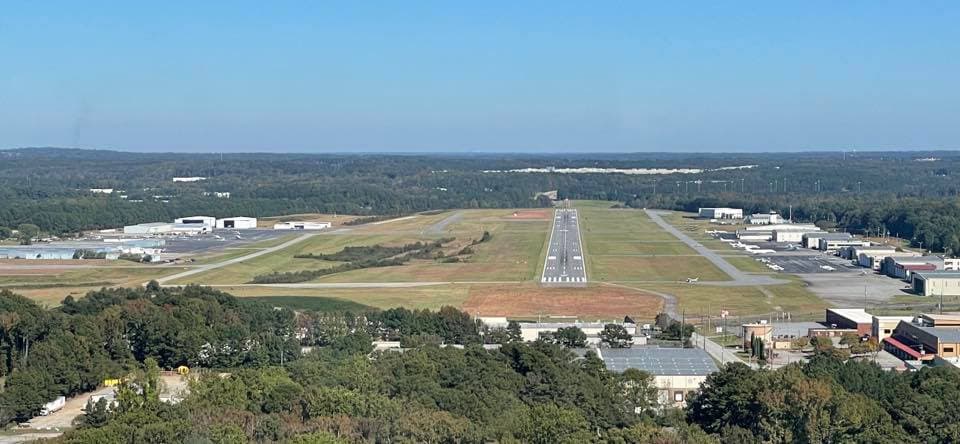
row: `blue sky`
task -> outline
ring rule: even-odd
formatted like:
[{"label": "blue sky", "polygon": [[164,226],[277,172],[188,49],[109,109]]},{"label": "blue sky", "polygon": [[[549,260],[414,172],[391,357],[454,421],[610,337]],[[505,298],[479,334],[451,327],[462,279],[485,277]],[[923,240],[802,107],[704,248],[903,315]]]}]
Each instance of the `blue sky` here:
[{"label": "blue sky", "polygon": [[31,146],[72,146],[140,151],[568,151],[775,151],[864,149],[960,149],[960,2],[809,1],[799,2],[623,2],[497,1],[229,2],[43,2],[7,2],[0,17],[0,148]]}]

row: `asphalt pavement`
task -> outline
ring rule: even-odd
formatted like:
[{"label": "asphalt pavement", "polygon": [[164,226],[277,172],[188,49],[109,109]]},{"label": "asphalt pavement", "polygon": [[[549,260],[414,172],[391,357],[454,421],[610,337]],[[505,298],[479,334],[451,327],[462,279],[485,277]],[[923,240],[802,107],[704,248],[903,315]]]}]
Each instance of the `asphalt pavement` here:
[{"label": "asphalt pavement", "polygon": [[587,275],[582,250],[577,209],[556,209],[554,217],[554,221],[549,242],[548,255],[544,265],[541,283],[554,286],[584,285],[587,281]]},{"label": "asphalt pavement", "polygon": [[199,266],[183,272],[167,276],[157,279],[158,283],[163,284],[193,275],[220,268],[245,261],[286,248],[292,245],[296,244],[316,235],[318,233],[307,233],[275,246],[254,252],[250,254],[235,258],[212,264]]},{"label": "asphalt pavement", "polygon": [[746,274],[728,262],[721,256],[717,253],[704,246],[662,219],[661,214],[667,214],[670,212],[657,211],[648,209],[644,211],[656,224],[692,248],[728,275],[733,281],[724,281],[717,284],[726,285],[770,285],[788,283],[789,281],[779,279],[775,279],[767,276]]}]

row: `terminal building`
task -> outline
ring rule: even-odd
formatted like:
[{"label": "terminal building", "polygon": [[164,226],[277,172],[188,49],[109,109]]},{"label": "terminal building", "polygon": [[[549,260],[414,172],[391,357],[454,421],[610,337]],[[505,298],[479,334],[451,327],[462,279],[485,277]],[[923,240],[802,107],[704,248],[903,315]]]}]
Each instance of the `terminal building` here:
[{"label": "terminal building", "polygon": [[711,219],[743,219],[743,209],[725,208],[698,208],[698,216],[702,218]]}]

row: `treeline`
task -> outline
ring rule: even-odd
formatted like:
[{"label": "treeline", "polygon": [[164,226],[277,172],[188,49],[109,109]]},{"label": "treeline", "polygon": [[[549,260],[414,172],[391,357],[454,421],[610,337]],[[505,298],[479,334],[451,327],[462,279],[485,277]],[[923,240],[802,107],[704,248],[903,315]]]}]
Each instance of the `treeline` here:
[{"label": "treeline", "polygon": [[819,443],[851,442],[864,443],[944,443],[960,441],[960,429],[954,420],[960,412],[960,372],[948,365],[914,372],[887,372],[868,361],[841,360],[828,354],[819,354],[804,365],[793,364],[775,371],[754,371],[741,364],[730,365],[708,378],[701,392],[690,399],[687,414],[689,421],[731,443],[789,443],[796,442]]},{"label": "treeline", "polygon": [[316,254],[312,253],[295,255],[294,258],[303,258],[342,262],[352,262],[357,261],[382,259],[414,251],[420,251],[433,252],[443,247],[443,244],[451,242],[456,238],[444,238],[439,240],[431,242],[424,242],[420,241],[400,246],[385,246],[378,244],[370,246],[347,246],[338,252],[327,254]]},{"label": "treeline", "polygon": [[130,289],[103,289],[78,300],[68,296],[58,309],[48,310],[25,298],[5,290],[0,291],[0,375],[5,381],[0,397],[0,424],[27,419],[39,410],[40,406],[60,395],[70,395],[92,389],[105,379],[121,377],[147,358],[154,358],[164,369],[182,365],[194,367],[229,368],[265,366],[297,358],[300,345],[293,332],[294,313],[285,309],[277,310],[267,304],[240,300],[212,289],[193,286],[171,289],[152,284],[146,288]]},{"label": "treeline", "polygon": [[[81,150],[31,149],[0,151],[0,226],[15,227],[24,223],[34,224],[47,233],[59,234],[202,214],[220,217],[243,215],[256,217],[313,212],[361,215],[355,223],[366,223],[424,211],[455,208],[505,208],[550,206],[550,200],[536,193],[556,189],[560,198],[607,200],[611,201],[704,199],[759,201],[766,198],[788,201],[827,196],[840,200],[868,198],[879,201],[910,197],[926,200],[957,197],[960,186],[960,155],[954,152],[914,153],[879,153],[680,154],[654,153],[570,155],[443,155],[421,156],[391,155],[232,154],[223,156],[206,154],[146,154]],[[530,173],[508,172],[513,169],[553,167],[639,168],[694,168],[700,172],[654,175]],[[208,180],[190,183],[172,183],[172,176],[202,176]],[[115,188],[128,196],[91,194],[89,188]],[[221,199],[204,193],[230,191],[230,199]]]},{"label": "treeline", "polygon": [[[271,442],[300,443],[429,442],[634,443],[920,443],[960,441],[960,429],[954,422],[960,411],[960,372],[948,365],[905,373],[885,372],[866,358],[858,362],[824,348],[804,364],[792,364],[777,370],[753,370],[741,364],[728,365],[709,378],[684,411],[657,409],[658,390],[651,376],[641,371],[611,372],[593,352],[578,355],[553,341],[577,346],[581,337],[575,330],[561,332],[552,339],[527,344],[518,341],[517,323],[496,332],[484,329],[465,313],[449,306],[437,311],[396,309],[355,313],[293,312],[261,302],[246,301],[203,287],[165,288],[152,284],[140,289],[103,289],[78,300],[66,298],[61,307],[49,310],[10,292],[0,292],[0,347],[4,385],[0,397],[0,418],[4,423],[26,419],[55,396],[91,390],[104,378],[126,377],[112,409],[103,402],[91,404],[69,432],[53,441],[68,443]],[[218,369],[225,373],[206,372],[190,385],[190,394],[177,406],[160,402],[159,370],[183,364]],[[401,352],[373,352],[372,339],[399,339],[410,347]],[[629,346],[627,337],[611,328],[604,339],[613,346]],[[501,338],[499,350],[482,348],[490,335]],[[300,345],[315,346],[312,352],[300,356]],[[663,315],[658,323],[674,323]]]},{"label": "treeline", "polygon": [[[674,416],[671,430],[662,428],[657,421],[671,421],[653,416],[656,391],[650,376],[638,371],[611,374],[592,352],[581,359],[563,347],[544,343],[507,345],[495,352],[471,345],[463,349],[428,346],[397,352],[371,353],[369,342],[344,339],[283,367],[234,371],[228,376],[209,375],[192,385],[191,394],[177,406],[167,406],[145,395],[125,397],[114,411],[93,407],[93,421],[81,421],[79,429],[70,431],[59,440],[69,443],[264,442],[316,443],[411,442],[436,443],[476,443],[499,442],[558,443],[610,442],[633,443],[703,443],[716,442],[703,432]],[[140,384],[152,387],[145,371]]]},{"label": "treeline", "polygon": [[255,284],[290,283],[306,282],[325,276],[354,270],[402,265],[414,259],[432,259],[443,258],[444,254],[442,250],[444,242],[452,242],[455,238],[446,238],[432,242],[417,242],[398,247],[386,247],[378,245],[370,246],[346,247],[337,253],[329,254],[315,254],[295,255],[296,258],[320,259],[331,261],[344,261],[349,260],[349,262],[326,268],[311,270],[303,270],[292,272],[273,272],[268,274],[255,276],[251,282]]}]

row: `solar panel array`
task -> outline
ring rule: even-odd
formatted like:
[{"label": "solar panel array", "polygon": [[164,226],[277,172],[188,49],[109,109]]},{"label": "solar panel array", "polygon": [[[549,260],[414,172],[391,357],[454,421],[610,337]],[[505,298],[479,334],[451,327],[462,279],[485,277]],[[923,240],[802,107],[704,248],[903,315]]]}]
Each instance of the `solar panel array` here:
[{"label": "solar panel array", "polygon": [[704,350],[693,348],[680,349],[675,348],[639,347],[626,349],[602,349],[601,353],[608,369],[619,372],[632,368],[645,371],[653,375],[676,376],[702,376],[718,371],[718,368],[713,360]]}]

